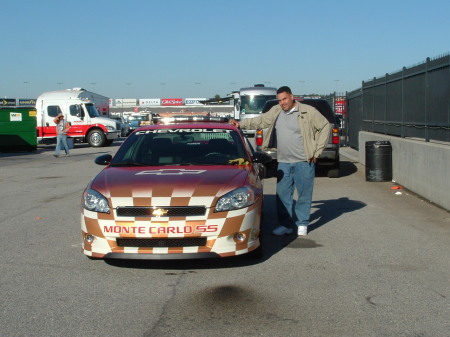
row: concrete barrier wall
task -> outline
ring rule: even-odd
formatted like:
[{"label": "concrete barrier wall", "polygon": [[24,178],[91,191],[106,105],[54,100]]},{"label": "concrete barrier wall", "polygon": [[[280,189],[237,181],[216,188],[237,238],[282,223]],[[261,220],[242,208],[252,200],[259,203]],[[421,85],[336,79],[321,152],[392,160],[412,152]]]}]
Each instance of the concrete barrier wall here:
[{"label": "concrete barrier wall", "polygon": [[392,160],[393,180],[400,185],[422,196],[432,202],[450,211],[450,145],[445,145],[413,140],[362,131],[359,134],[359,162],[365,165],[365,145],[366,141],[390,141],[392,146]]}]

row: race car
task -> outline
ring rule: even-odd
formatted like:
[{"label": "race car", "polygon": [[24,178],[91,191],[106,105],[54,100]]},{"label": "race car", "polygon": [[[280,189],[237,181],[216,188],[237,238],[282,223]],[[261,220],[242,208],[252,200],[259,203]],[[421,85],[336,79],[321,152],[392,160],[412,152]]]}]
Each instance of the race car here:
[{"label": "race car", "polygon": [[91,258],[132,259],[182,259],[224,257],[260,252],[261,219],[262,215],[264,164],[270,163],[272,157],[260,152],[255,152],[242,133],[223,118],[215,117],[184,117],[162,118],[153,125],[141,127],[132,133],[120,147],[114,156],[107,154],[96,158],[95,163],[107,166],[91,181],[83,192],[81,214],[82,252]]}]

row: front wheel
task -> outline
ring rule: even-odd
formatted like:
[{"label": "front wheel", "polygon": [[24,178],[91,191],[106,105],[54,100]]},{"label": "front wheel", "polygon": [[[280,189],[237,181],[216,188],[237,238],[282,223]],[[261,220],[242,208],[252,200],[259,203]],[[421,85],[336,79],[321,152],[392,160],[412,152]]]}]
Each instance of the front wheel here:
[{"label": "front wheel", "polygon": [[106,141],[106,137],[102,130],[94,129],[95,130],[91,130],[88,134],[87,139],[88,144],[93,147],[101,147],[105,145]]}]

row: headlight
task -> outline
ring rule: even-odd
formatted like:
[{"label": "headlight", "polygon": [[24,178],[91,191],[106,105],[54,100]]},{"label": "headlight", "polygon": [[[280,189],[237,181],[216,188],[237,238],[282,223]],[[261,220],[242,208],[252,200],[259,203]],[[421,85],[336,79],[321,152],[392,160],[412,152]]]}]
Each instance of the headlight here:
[{"label": "headlight", "polygon": [[226,211],[239,209],[250,206],[254,203],[255,196],[253,190],[248,187],[241,187],[226,194],[219,199],[214,210],[218,212],[221,211]]},{"label": "headlight", "polygon": [[107,200],[103,195],[96,191],[92,189],[89,189],[84,192],[83,197],[83,207],[88,210],[97,212],[106,213],[110,213],[110,210],[109,205]]},{"label": "headlight", "polygon": [[116,129],[112,126],[107,125],[106,127],[108,131],[116,131]]}]

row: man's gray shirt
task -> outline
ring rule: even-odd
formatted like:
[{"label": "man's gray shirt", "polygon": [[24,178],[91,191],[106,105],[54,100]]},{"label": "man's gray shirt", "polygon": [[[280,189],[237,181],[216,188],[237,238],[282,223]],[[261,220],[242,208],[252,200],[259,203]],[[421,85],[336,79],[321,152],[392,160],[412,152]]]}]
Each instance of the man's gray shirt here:
[{"label": "man's gray shirt", "polygon": [[290,112],[282,111],[279,115],[276,122],[277,152],[277,158],[278,162],[291,163],[305,161],[307,160],[305,153],[304,146],[303,137],[301,133],[297,119],[299,113],[297,104]]}]

